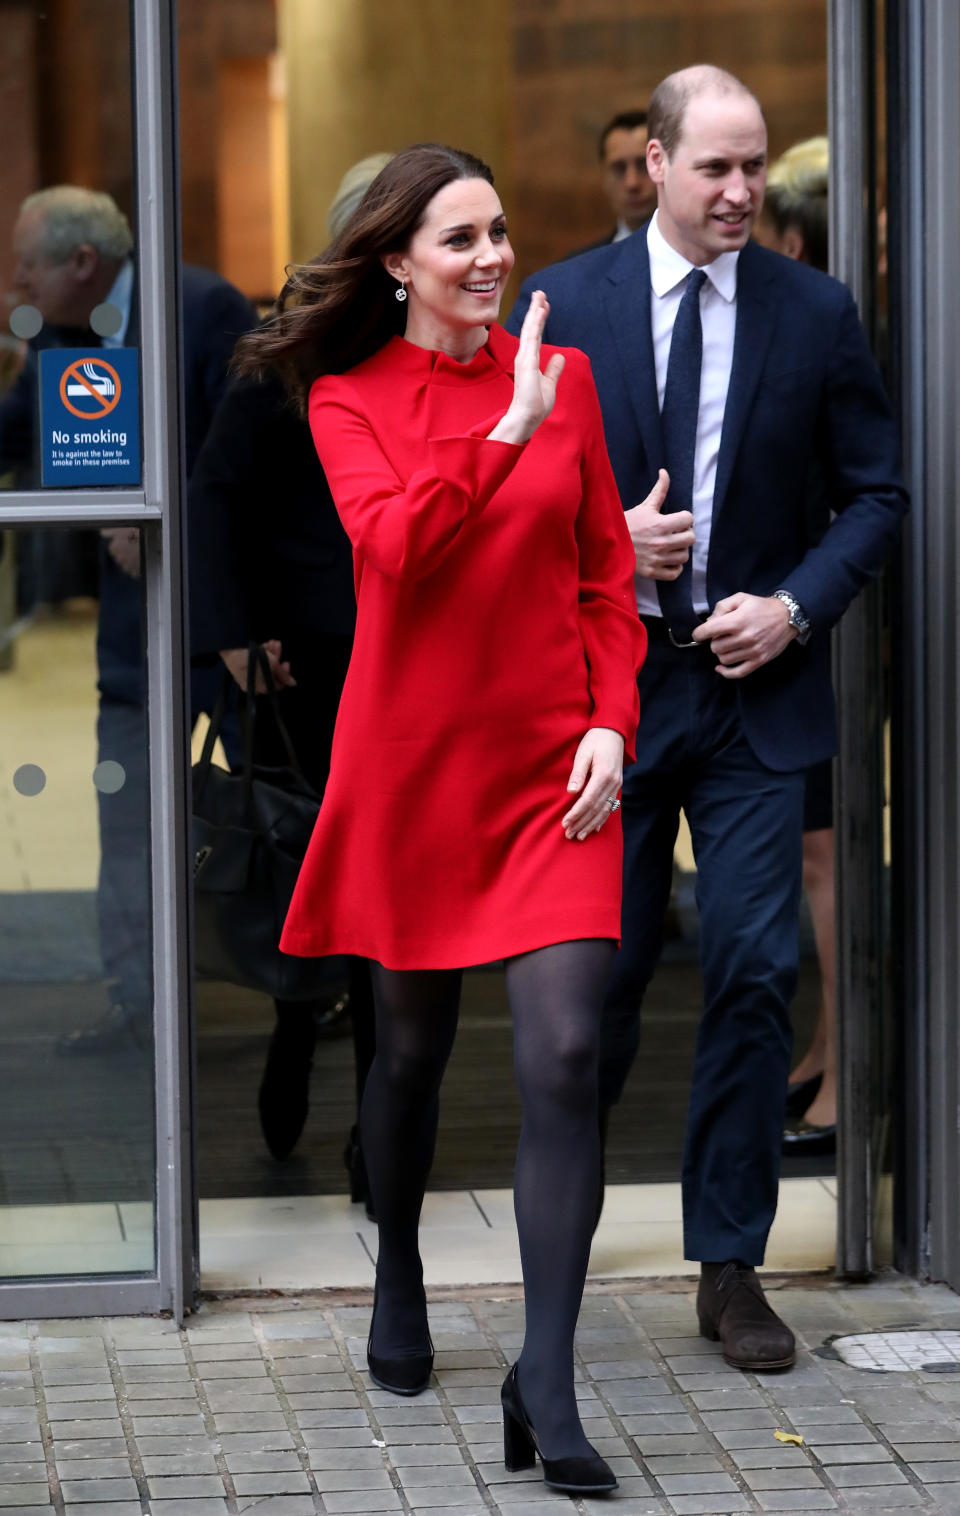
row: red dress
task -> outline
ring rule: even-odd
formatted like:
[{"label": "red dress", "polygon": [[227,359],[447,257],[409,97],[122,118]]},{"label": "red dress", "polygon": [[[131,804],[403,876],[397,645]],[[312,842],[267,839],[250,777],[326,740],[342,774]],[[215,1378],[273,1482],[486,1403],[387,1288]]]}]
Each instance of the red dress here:
[{"label": "red dress", "polygon": [[613,727],[632,748],[638,716],[636,677],[646,647],[634,600],[632,547],[608,459],[589,362],[579,350],[568,350],[554,410],[525,446],[485,440],[512,400],[516,339],[495,325],[485,346],[465,365],[396,337],[354,370],[314,382],[308,412],[317,450],[354,553],[358,614],[355,644],[337,718],[329,783],[282,934],[281,949],[301,957],[353,953],[395,969],[450,968],[485,962],[574,938],[619,938],[622,848],[619,813],[583,843],[566,840],[560,820],[575,799],[565,790],[578,744],[589,726]]}]

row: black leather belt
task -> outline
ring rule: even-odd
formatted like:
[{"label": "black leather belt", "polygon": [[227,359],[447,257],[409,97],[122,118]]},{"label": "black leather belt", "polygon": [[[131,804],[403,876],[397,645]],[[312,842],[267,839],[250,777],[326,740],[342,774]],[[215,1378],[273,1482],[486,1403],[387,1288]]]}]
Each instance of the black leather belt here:
[{"label": "black leather belt", "polygon": [[[713,657],[710,642],[688,642],[674,638],[668,625],[663,617],[645,615],[640,618],[646,630],[650,643],[672,647],[678,650],[693,653],[705,653]],[[705,614],[697,617],[697,625],[701,624],[708,618]]]}]

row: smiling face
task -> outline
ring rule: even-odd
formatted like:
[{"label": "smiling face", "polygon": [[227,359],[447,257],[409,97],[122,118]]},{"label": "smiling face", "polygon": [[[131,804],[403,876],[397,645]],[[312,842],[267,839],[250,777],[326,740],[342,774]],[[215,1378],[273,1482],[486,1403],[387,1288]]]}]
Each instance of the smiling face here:
[{"label": "smiling face", "polygon": [[478,348],[486,338],[483,329],[496,319],[507,279],[516,259],[507,237],[504,213],[494,188],[484,179],[460,179],[443,187],[429,203],[423,221],[404,252],[385,255],[383,261],[388,273],[399,282],[404,279],[408,296],[406,338],[420,347],[449,350],[461,348],[465,342]]},{"label": "smiling face", "polygon": [[669,158],[658,140],[649,143],[648,168],[658,191],[658,221],[666,241],[696,266],[706,265],[723,253],[744,247],[763,202],[766,178],[766,129],[757,103],[749,95],[705,93],[691,99],[685,111],[681,134]]}]

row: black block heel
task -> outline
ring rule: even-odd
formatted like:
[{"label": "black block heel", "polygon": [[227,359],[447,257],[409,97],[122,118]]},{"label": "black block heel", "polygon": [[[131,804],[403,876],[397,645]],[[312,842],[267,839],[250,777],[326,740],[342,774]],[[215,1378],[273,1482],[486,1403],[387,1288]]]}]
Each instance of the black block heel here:
[{"label": "black block heel", "polygon": [[515,1363],[502,1386],[501,1395],[504,1426],[504,1458],[507,1472],[520,1472],[535,1466],[536,1456],[540,1457],[544,1482],[550,1488],[562,1493],[593,1495],[610,1493],[618,1487],[618,1482],[609,1466],[599,1455],[552,1459],[545,1459],[540,1451],[535,1432],[523,1405],[517,1382],[517,1367]]}]

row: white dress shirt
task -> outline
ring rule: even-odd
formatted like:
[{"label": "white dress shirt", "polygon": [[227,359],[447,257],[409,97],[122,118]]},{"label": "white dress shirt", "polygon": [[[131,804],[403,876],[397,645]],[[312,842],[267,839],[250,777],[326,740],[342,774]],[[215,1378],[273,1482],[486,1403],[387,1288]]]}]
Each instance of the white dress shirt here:
[{"label": "white dress shirt", "polygon": [[[700,395],[694,469],[692,510],[696,540],[692,552],[692,599],[697,613],[707,612],[706,579],[719,449],[732,362],[735,329],[738,250],[720,255],[703,269],[707,277],[699,294],[703,340]],[[662,410],[673,327],[689,274],[695,266],[668,244],[659,228],[656,212],[647,230],[651,286],[651,321],[659,406]],[[638,611],[645,616],[660,616],[656,579],[635,576]]]},{"label": "white dress shirt", "polygon": [[121,325],[115,333],[101,338],[101,345],[106,348],[118,348],[125,345],[125,339],[130,319],[134,273],[132,261],[127,258],[121,266],[104,302],[116,306],[120,311],[123,317]]}]

